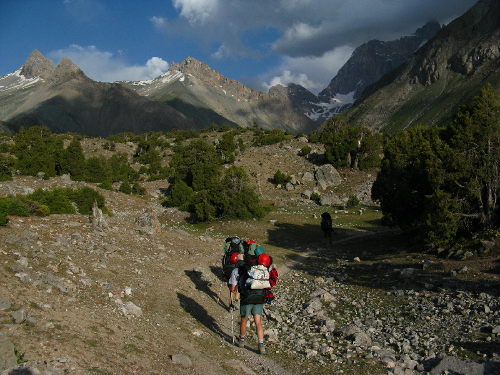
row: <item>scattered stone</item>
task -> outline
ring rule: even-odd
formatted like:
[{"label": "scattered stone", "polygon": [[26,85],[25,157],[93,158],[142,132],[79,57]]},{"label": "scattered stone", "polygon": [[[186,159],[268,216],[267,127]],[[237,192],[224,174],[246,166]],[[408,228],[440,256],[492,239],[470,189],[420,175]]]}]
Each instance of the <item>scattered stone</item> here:
[{"label": "scattered stone", "polygon": [[21,308],[21,309],[14,311],[11,314],[11,316],[16,324],[20,324],[24,322],[25,321],[27,317],[27,313],[25,308]]},{"label": "scattered stone", "polygon": [[173,363],[180,365],[183,367],[187,368],[192,367],[193,364],[190,358],[182,354],[173,354],[171,357]]}]

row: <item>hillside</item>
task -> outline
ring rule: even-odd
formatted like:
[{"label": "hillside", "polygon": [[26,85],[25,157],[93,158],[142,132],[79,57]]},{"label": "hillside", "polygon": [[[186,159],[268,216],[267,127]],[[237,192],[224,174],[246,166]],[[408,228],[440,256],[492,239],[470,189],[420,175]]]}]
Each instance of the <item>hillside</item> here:
[{"label": "hillside", "polygon": [[498,1],[488,0],[481,0],[474,7],[439,31],[436,36],[419,49],[402,65],[388,73],[375,83],[367,88],[352,108],[342,114],[352,126],[366,126],[378,131],[389,132],[398,129],[406,129],[419,123],[431,126],[446,125],[456,113],[460,105],[472,102],[472,98],[489,82],[496,90],[500,90],[500,51],[498,47],[500,39],[500,5]]},{"label": "hillside", "polygon": [[[314,172],[317,165],[297,155],[305,140],[285,141],[282,146],[247,147],[234,162],[246,168],[260,194],[273,208],[264,220],[232,220],[192,225],[187,214],[160,206],[162,192],[168,185],[167,181],[143,182],[148,192],[143,198],[100,189],[113,216],[106,218],[106,225],[97,226],[85,215],[53,215],[42,218],[12,217],[7,227],[0,227],[1,292],[0,307],[4,348],[10,343],[18,352],[18,359],[32,374],[125,374],[146,373],[219,374],[246,373],[295,374],[302,373],[329,374],[336,372],[363,374],[418,373],[435,369],[459,371],[469,367],[485,373],[497,370],[500,322],[497,301],[500,284],[494,262],[499,254],[492,249],[476,255],[448,253],[448,258],[437,257],[437,252],[424,249],[406,235],[379,225],[381,214],[375,207],[366,206],[349,210],[320,206],[303,197],[302,191],[319,183],[302,180],[304,172]],[[237,329],[237,311],[233,323],[227,308],[227,292],[220,278],[221,251],[225,238],[237,234],[242,238],[253,238],[272,255],[280,276],[275,291],[276,299],[266,310],[264,321],[268,351],[266,356],[257,356],[252,336],[244,350],[232,345],[232,335]],[[0,195],[25,193],[38,188],[97,186],[60,177],[43,180],[33,177],[14,176],[14,181],[0,183]],[[365,173],[341,172],[342,182],[334,188],[339,196],[349,194],[374,177]],[[318,217],[325,209],[333,213],[335,230],[333,248],[323,246]],[[289,190],[275,187],[270,178],[277,168],[298,178],[300,187]],[[100,147],[104,140],[88,138],[82,141],[86,156],[112,153]],[[133,153],[136,144],[117,143],[117,152]],[[12,350],[2,351],[4,358],[12,358]],[[323,152],[319,147],[312,145],[317,157]],[[207,138],[212,141],[219,133],[207,133]]]}]

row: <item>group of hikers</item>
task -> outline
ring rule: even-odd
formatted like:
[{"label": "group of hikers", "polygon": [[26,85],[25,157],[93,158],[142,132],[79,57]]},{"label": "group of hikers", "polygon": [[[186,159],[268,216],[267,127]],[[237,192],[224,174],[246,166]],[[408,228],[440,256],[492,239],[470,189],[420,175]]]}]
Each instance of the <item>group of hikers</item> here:
[{"label": "group of hikers", "polygon": [[[261,319],[264,309],[264,304],[270,303],[274,297],[271,289],[277,283],[278,273],[273,264],[272,257],[267,254],[262,246],[258,246],[254,240],[250,239],[243,241],[237,235],[226,239],[224,246],[224,253],[222,261],[223,272],[229,291],[229,308],[231,312],[239,307],[241,317],[240,326],[240,331],[237,343],[239,347],[244,347],[249,317],[253,315],[258,341],[258,354],[265,354],[264,339],[264,332]],[[332,218],[327,211],[322,214],[321,229],[324,234],[324,244],[329,239],[330,247],[332,244],[331,236],[333,231],[332,224]]]},{"label": "group of hikers", "polygon": [[223,273],[229,289],[229,308],[231,311],[239,307],[241,319],[240,324],[240,332],[237,343],[239,347],[244,347],[248,320],[251,314],[255,323],[258,342],[258,350],[259,354],[265,354],[264,339],[264,332],[261,319],[265,303],[270,303],[274,297],[270,289],[276,284],[278,276],[277,270],[273,266],[272,257],[267,254],[262,246],[257,246],[255,241],[251,239],[244,241],[240,240],[237,236],[227,238],[224,246],[223,269]]}]

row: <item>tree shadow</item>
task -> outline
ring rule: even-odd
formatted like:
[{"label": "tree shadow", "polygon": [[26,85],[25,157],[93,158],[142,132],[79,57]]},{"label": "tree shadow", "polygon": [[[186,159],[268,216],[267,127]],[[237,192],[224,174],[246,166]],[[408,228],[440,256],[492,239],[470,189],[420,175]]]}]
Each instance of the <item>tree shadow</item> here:
[{"label": "tree shadow", "polygon": [[232,341],[232,337],[231,337],[222,330],[215,319],[209,315],[208,311],[201,305],[192,299],[178,292],[177,294],[181,307],[195,319],[203,325],[208,329],[228,342]]},{"label": "tree shadow", "polygon": [[[487,291],[490,295],[500,296],[500,281],[486,281],[478,276],[474,279],[457,277],[458,270],[468,263],[450,260],[445,270],[442,260],[433,254],[427,253],[428,249],[411,233],[398,230],[375,227],[369,229],[363,228],[364,233],[354,229],[334,228],[333,247],[323,245],[323,235],[318,225],[303,225],[283,224],[268,231],[270,244],[276,246],[289,249],[300,254],[310,252],[309,256],[301,262],[295,264],[293,269],[299,270],[312,276],[332,278],[342,283],[376,288],[388,291],[403,289],[423,292],[447,289],[455,291],[478,292]],[[500,272],[500,264],[498,266],[487,272],[493,273]],[[457,268],[452,268],[455,261]],[[306,242],[308,245],[297,245]],[[432,262],[424,262],[432,258]],[[353,261],[358,257],[360,261]],[[309,235],[310,240],[306,240]]]},{"label": "tree shadow", "polygon": [[500,258],[496,260],[492,263],[495,263],[495,265],[493,268],[484,271],[485,273],[494,274],[500,274]]}]

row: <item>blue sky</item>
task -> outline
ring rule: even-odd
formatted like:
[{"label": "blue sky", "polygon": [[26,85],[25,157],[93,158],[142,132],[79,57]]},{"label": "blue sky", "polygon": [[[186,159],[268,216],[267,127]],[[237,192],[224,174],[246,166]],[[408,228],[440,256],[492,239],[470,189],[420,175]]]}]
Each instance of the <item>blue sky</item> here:
[{"label": "blue sky", "polygon": [[205,63],[225,76],[237,80],[250,87],[266,91],[271,85],[297,83],[316,93],[325,88],[356,47],[372,39],[393,40],[410,34],[433,18],[444,25],[461,15],[475,4],[475,0],[161,0],[2,0],[0,7],[0,76],[19,69],[32,51],[37,49],[57,65],[62,57],[68,57],[91,78],[98,81],[139,80],[152,79],[165,72],[172,61],[178,63],[188,57],[193,57]]}]

